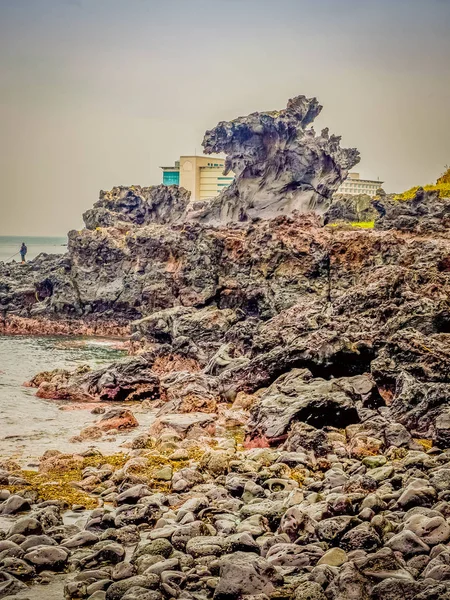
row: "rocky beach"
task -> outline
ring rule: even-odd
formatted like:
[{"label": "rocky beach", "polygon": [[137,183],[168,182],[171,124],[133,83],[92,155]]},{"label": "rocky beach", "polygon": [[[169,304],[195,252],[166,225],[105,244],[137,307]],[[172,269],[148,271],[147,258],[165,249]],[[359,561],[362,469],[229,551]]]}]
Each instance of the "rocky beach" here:
[{"label": "rocky beach", "polygon": [[[11,336],[107,336],[126,343],[128,356],[99,367],[56,368],[53,362],[25,383],[40,399],[90,414],[88,423],[76,418],[63,452],[58,445],[44,452],[35,468],[0,453],[0,599],[98,600],[450,600],[450,199],[420,188],[407,200],[379,191],[375,199],[334,194],[360,157],[357,149],[343,149],[326,128],[318,135],[310,126],[322,109],[316,100],[300,96],[289,101],[287,108],[222,122],[204,136],[204,152],[226,154],[225,172],[234,171],[236,180],[211,202],[192,202],[187,191],[177,186],[119,187],[100,192],[100,199],[84,215],[85,229],[70,232],[67,255],[42,254],[25,265],[0,263],[0,335]],[[101,445],[110,439],[118,441],[112,453]]]}]

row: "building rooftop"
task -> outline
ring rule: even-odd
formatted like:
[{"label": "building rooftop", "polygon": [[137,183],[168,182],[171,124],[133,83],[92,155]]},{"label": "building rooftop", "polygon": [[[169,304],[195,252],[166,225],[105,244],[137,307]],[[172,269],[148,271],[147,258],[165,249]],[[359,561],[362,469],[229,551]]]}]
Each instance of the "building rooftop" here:
[{"label": "building rooftop", "polygon": [[350,172],[347,177],[347,181],[349,180],[353,182],[354,181],[369,183],[379,183],[380,185],[385,182],[383,182],[378,179],[377,180],[363,179],[360,178],[360,174],[355,172]]}]

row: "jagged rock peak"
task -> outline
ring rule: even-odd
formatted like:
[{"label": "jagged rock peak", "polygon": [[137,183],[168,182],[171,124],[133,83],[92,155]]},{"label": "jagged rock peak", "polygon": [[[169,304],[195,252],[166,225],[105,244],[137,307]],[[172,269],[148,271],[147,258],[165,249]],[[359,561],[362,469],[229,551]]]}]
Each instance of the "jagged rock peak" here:
[{"label": "jagged rock peak", "polygon": [[99,198],[92,209],[85,212],[83,218],[87,229],[94,229],[98,227],[114,227],[131,223],[138,225],[147,225],[151,223],[167,224],[179,221],[184,214],[190,198],[190,192],[177,186],[158,185],[149,187],[133,186],[129,187],[117,186],[109,191],[101,191]]},{"label": "jagged rock peak", "polygon": [[222,121],[213,129],[206,132],[203,142],[205,154],[222,153],[227,154],[224,173],[235,172],[235,181],[211,202],[195,205],[190,217],[201,221],[215,223],[248,220],[254,218],[268,219],[280,214],[288,214],[295,210],[303,212],[314,210],[321,213],[328,207],[333,194],[348,174],[349,170],[359,162],[359,152],[355,149],[344,149],[340,147],[340,137],[332,135],[325,128],[319,136],[309,126],[323,109],[316,98],[308,99],[303,95],[290,100],[284,110],[250,114],[228,122]]}]

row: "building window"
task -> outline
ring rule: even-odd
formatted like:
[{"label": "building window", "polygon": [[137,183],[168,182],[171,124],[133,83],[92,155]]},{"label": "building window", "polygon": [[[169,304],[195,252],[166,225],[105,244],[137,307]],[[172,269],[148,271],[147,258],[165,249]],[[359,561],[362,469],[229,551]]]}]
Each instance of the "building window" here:
[{"label": "building window", "polygon": [[180,176],[179,172],[175,171],[164,171],[163,174],[163,184],[166,185],[179,185],[180,177]]}]

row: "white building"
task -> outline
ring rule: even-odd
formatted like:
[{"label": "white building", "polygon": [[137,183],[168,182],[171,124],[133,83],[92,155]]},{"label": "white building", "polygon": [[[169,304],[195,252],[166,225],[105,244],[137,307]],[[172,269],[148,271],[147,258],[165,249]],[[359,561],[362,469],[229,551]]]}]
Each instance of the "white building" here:
[{"label": "white building", "polygon": [[350,195],[357,195],[366,194],[372,197],[376,196],[377,190],[382,187],[383,183],[382,181],[369,180],[361,179],[359,173],[349,173],[347,178],[338,189],[336,193]]}]

